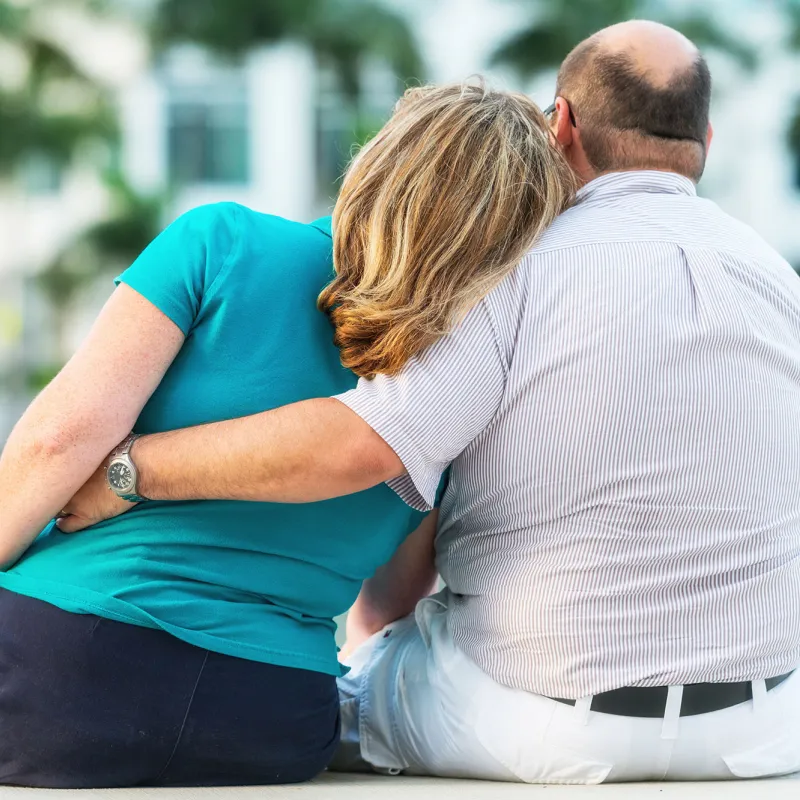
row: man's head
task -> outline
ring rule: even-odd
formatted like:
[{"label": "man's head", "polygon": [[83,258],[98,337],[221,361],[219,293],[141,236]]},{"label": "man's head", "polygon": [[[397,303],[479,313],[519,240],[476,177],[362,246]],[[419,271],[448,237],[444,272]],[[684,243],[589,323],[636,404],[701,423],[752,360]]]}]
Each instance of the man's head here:
[{"label": "man's head", "polygon": [[672,171],[698,181],[702,175],[712,132],[709,122],[711,79],[707,64],[695,46],[675,30],[653,22],[631,21],[604,29],[578,45],[563,62],[558,78],[556,108],[552,118],[553,131],[575,169],[585,181],[607,172],[643,169]]}]

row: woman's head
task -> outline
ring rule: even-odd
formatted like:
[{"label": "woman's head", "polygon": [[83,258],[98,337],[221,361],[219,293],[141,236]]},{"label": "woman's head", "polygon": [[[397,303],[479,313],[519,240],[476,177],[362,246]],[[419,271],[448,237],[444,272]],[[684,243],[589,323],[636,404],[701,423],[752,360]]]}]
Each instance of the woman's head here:
[{"label": "woman's head", "polygon": [[523,94],[487,90],[483,85],[451,85],[410,89],[399,102],[391,119],[370,143],[361,150],[347,171],[333,217],[335,279],[319,297],[319,306],[330,315],[344,365],[363,377],[396,373],[411,359],[446,333],[515,267],[543,230],[570,204],[576,182],[563,156],[550,139],[546,120],[536,105]]}]

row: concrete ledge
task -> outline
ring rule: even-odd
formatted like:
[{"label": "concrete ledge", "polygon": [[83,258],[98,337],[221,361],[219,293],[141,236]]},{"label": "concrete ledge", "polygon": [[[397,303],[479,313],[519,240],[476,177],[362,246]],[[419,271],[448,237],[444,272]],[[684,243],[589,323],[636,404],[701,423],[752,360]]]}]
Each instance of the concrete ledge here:
[{"label": "concrete ledge", "polygon": [[179,789],[144,788],[140,789],[71,791],[0,788],[0,800],[57,800],[71,798],[83,800],[255,800],[259,798],[297,800],[443,800],[490,800],[512,798],[549,797],[541,792],[549,792],[551,800],[586,800],[591,797],[600,800],[726,800],[797,800],[800,796],[800,774],[792,778],[716,783],[680,783],[612,784],[597,787],[539,786],[456,780],[326,774],[312,783],[298,786],[229,788]]}]

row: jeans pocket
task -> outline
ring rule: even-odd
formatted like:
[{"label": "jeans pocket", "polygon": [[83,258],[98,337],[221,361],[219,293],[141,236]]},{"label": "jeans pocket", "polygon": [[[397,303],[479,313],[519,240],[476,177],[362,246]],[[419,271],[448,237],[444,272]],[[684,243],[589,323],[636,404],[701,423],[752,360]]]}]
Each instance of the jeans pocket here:
[{"label": "jeans pocket", "polygon": [[800,771],[800,739],[788,735],[753,748],[732,754],[721,756],[734,777],[742,779],[772,777],[791,774]]}]

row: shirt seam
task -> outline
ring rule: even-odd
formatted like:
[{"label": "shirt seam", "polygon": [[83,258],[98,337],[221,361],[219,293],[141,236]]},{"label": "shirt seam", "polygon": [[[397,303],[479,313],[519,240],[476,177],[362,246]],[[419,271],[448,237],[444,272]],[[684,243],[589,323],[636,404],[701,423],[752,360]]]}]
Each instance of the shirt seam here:
[{"label": "shirt seam", "polygon": [[115,280],[117,286],[123,284],[138,294],[165,316],[181,331],[182,335],[186,338],[194,323],[195,317],[186,307],[176,302],[168,295],[158,296],[157,300],[152,298],[149,287],[141,286],[135,276],[128,276],[124,273]]},{"label": "shirt seam", "polygon": [[498,324],[488,299],[484,299],[481,304],[484,305],[492,332],[492,338],[503,368],[504,379],[507,379],[510,368],[510,363],[503,352],[500,342],[501,337]]},{"label": "shirt seam", "polygon": [[[319,220],[316,220],[309,224],[309,227],[316,230],[324,235],[328,239],[332,241],[333,237],[332,232],[329,232],[325,229],[319,224]],[[325,218],[319,218],[322,219],[327,219]]]},{"label": "shirt seam", "polygon": [[233,211],[234,223],[234,235],[229,252],[217,274],[207,289],[203,292],[203,296],[196,316],[193,321],[193,325],[201,315],[205,307],[218,292],[219,287],[223,279],[230,271],[233,264],[239,257],[242,249],[243,239],[241,235],[241,206],[237,203],[229,203]]},{"label": "shirt seam", "polygon": [[499,338],[495,326],[495,320],[489,309],[491,309],[487,299],[481,302],[485,304],[493,335],[493,339],[503,370],[503,386],[502,395],[493,415],[481,433],[472,440],[462,453],[475,446],[476,442],[482,439],[493,426],[504,408],[508,392],[510,365],[510,361],[506,360],[500,346]]}]

